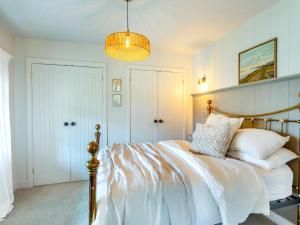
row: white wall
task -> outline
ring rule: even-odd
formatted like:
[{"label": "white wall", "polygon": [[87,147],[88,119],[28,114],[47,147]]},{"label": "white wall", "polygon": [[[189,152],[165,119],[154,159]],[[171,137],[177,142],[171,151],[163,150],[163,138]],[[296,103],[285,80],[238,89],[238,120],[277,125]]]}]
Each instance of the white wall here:
[{"label": "white wall", "polygon": [[218,89],[238,85],[238,53],[250,47],[276,37],[278,38],[278,77],[281,77],[300,73],[300,0],[281,0],[236,29],[228,33],[224,37],[207,47],[200,50],[193,58],[193,76],[194,92],[198,92],[196,85],[196,80],[204,74],[207,76],[208,88],[210,90]]},{"label": "white wall", "polygon": [[[108,86],[108,134],[109,144],[116,142],[126,142],[127,135],[129,131],[127,117],[129,103],[128,100],[129,96],[128,90],[129,82],[127,72],[128,64],[109,59],[104,53],[103,47],[99,45],[52,41],[32,39],[16,38],[16,43],[15,62],[14,67],[15,71],[14,75],[15,127],[15,163],[16,167],[15,176],[16,188],[24,187],[28,186],[27,181],[27,151],[26,147],[27,143],[26,138],[26,90],[25,57],[34,57],[51,59],[77,60],[82,61],[103,62],[107,64]],[[186,98],[187,102],[186,109],[186,113],[188,116],[188,134],[192,127],[192,101],[190,96],[191,92],[191,64],[192,60],[191,56],[178,55],[170,53],[166,53],[160,52],[154,49],[150,57],[147,61],[139,64],[149,65],[187,68],[186,85]],[[113,78],[121,78],[123,83],[123,99],[121,108],[115,108],[111,106],[111,82]],[[90,131],[93,132],[93,127]]]},{"label": "white wall", "polygon": [[14,37],[8,30],[1,26],[0,27],[0,48],[1,48],[10,54],[13,55],[14,51]]}]

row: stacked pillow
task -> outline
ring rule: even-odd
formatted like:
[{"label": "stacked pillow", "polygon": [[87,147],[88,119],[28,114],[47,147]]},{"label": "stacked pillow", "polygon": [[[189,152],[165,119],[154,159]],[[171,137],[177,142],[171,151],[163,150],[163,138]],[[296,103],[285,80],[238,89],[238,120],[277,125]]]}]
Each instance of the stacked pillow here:
[{"label": "stacked pillow", "polygon": [[250,128],[246,129],[239,129],[243,121],[243,118],[230,118],[224,115],[211,113],[208,118],[205,124],[197,124],[196,129],[193,135],[192,147],[191,151],[193,152],[207,155],[222,159],[225,159],[225,155],[237,159],[247,162],[262,168],[262,169],[269,170],[281,167],[288,162],[298,157],[295,153],[283,147],[289,140],[289,137],[284,137],[272,131],[267,130]]},{"label": "stacked pillow", "polygon": [[207,120],[205,124],[197,124],[196,129],[193,135],[192,148],[192,152],[200,153],[218,158],[224,159],[231,141],[235,133],[240,127],[243,121],[243,118],[230,118],[220,114],[215,114],[211,113]]},{"label": "stacked pillow", "polygon": [[289,141],[289,137],[284,137],[272,131],[260,129],[248,128],[250,129],[239,129],[236,133],[230,145],[229,149],[228,156],[248,162],[264,169],[268,170],[281,167],[286,163],[298,157],[296,154],[287,149],[282,147]]},{"label": "stacked pillow", "polygon": [[207,119],[206,123],[204,124],[207,126],[217,126],[220,124],[225,123],[229,123],[229,136],[227,142],[226,148],[228,149],[229,146],[233,137],[238,129],[240,128],[243,122],[244,118],[230,118],[221,114],[217,114],[211,113]]},{"label": "stacked pillow", "polygon": [[257,166],[265,170],[269,170],[282,167],[283,165],[292,160],[299,157],[296,154],[291,151],[287,149],[282,147],[276,152],[270,156],[264,159],[258,159],[248,154],[238,151],[228,151],[227,156],[244,161]]},{"label": "stacked pillow", "polygon": [[222,123],[217,126],[207,126],[203,124],[198,124],[196,125],[196,129],[193,135],[192,149],[191,151],[195,153],[199,153],[211,156],[218,158],[225,159],[225,156],[227,152],[227,146],[229,134],[229,123]]}]

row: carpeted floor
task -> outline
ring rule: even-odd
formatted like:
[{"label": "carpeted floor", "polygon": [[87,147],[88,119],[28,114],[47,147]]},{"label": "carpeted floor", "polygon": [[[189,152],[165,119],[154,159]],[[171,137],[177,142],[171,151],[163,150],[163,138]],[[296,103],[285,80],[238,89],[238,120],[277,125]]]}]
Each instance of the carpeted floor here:
[{"label": "carpeted floor", "polygon": [[[15,196],[15,208],[5,221],[0,223],[2,225],[88,225],[88,182],[73,182],[71,183],[66,183],[42,186],[37,187],[30,189],[25,189],[16,191]],[[275,225],[270,220],[260,215],[254,215],[249,217],[247,221],[242,225]]]}]

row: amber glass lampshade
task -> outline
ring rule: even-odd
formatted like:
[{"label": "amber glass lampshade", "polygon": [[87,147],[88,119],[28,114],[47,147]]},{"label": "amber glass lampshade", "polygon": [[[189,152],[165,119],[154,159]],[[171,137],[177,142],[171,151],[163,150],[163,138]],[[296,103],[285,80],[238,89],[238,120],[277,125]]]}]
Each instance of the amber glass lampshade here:
[{"label": "amber glass lampshade", "polygon": [[110,34],[106,39],[105,42],[105,51],[107,55],[115,59],[123,61],[131,62],[136,61],[140,61],[144,60],[149,57],[150,53],[150,43],[148,39],[144,36],[140,34],[131,32],[118,32]]}]

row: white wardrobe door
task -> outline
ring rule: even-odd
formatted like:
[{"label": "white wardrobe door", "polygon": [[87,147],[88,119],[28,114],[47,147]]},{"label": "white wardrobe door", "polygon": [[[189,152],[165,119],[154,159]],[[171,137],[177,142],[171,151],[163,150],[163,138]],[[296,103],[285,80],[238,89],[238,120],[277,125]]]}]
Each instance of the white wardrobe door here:
[{"label": "white wardrobe door", "polygon": [[65,93],[69,92],[68,80],[69,80],[68,68],[62,66],[50,65],[32,64],[32,128],[34,162],[34,185],[39,185],[69,181],[70,179],[70,152],[69,143],[66,141],[69,137],[69,130],[63,125],[64,121],[68,121],[70,111],[69,104],[64,100]]},{"label": "white wardrobe door", "polygon": [[154,123],[154,119],[157,119],[158,112],[157,111],[157,71],[131,70],[131,84],[130,82],[131,90],[131,105],[130,110],[131,116],[130,121],[131,125],[130,126],[131,142],[135,143],[146,142],[144,141],[156,142],[158,139],[158,124]]},{"label": "white wardrobe door", "polygon": [[182,139],[184,138],[183,115],[183,105],[184,101],[183,96],[184,89],[183,80],[183,73],[165,72],[158,72],[158,110],[159,114],[158,118],[162,120],[162,123],[159,123],[159,140],[171,140]]},{"label": "white wardrobe door", "polygon": [[[33,107],[32,111],[33,131],[34,172],[34,185],[38,185],[86,179],[87,175],[85,164],[89,157],[86,150],[88,142],[95,139],[92,131],[96,123],[102,123],[102,104],[103,100],[102,95],[102,68],[96,68],[34,64],[32,67],[32,79]],[[64,122],[68,122],[68,126],[64,126]],[[74,127],[70,124],[74,122]]]},{"label": "white wardrobe door", "polygon": [[[70,92],[67,101],[70,102],[70,108],[69,121],[75,123],[75,125],[69,127],[70,131],[70,142],[71,170],[71,181],[83,180],[88,178],[88,174],[85,166],[86,162],[90,157],[86,150],[89,142],[95,139],[93,132],[96,123],[103,124],[102,118],[103,112],[103,100],[102,95],[103,91],[102,78],[102,68],[74,67],[70,67],[69,70],[71,77],[69,84]],[[103,146],[103,141],[101,141],[101,142]]]}]

